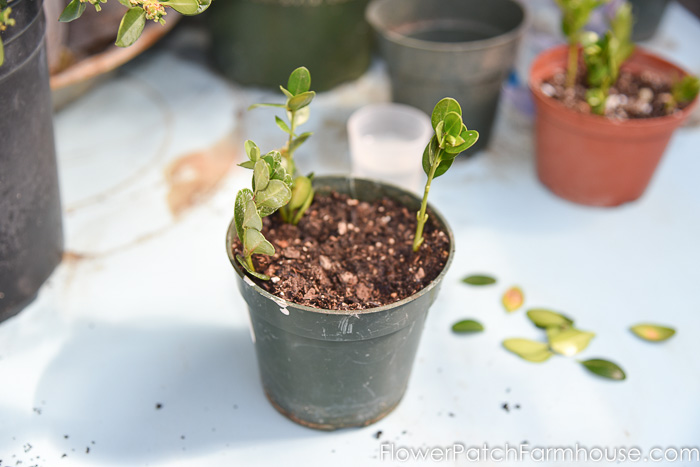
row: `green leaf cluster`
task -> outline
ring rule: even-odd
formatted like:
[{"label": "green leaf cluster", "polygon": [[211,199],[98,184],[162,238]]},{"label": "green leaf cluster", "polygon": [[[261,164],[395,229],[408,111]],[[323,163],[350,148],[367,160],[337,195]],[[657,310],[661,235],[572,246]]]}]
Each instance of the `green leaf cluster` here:
[{"label": "green leaf cluster", "polygon": [[615,17],[611,19],[609,30],[601,37],[592,32],[587,33],[582,35],[581,41],[583,48],[583,55],[587,70],[587,79],[589,87],[587,91],[586,98],[593,112],[600,115],[605,114],[605,106],[610,87],[617,81],[621,66],[634,50],[634,45],[631,40],[633,21],[630,4],[625,2],[618,8]]},{"label": "green leaf cluster", "polygon": [[[0,0],[0,32],[5,31],[8,26],[14,26],[15,20],[10,17],[12,10],[7,4],[7,0]],[[0,39],[0,67],[4,62],[4,47],[1,36]]]},{"label": "green leaf cluster", "polygon": [[666,107],[669,112],[675,108],[679,103],[688,103],[695,99],[700,91],[700,78],[693,75],[688,75],[683,78],[675,82],[672,87],[671,94],[672,98],[667,102]]},{"label": "green leaf cluster", "polygon": [[288,203],[292,197],[292,192],[291,188],[292,178],[287,172],[282,163],[282,155],[277,151],[272,151],[263,156],[258,147],[253,141],[247,140],[245,144],[245,150],[249,160],[238,165],[253,170],[252,189],[243,189],[238,192],[235,202],[234,215],[234,222],[237,235],[243,246],[243,255],[235,255],[238,262],[253,276],[263,280],[270,280],[267,275],[256,272],[252,260],[252,254],[274,255],[275,250],[272,244],[266,240],[261,231],[263,226],[261,218],[271,214]]},{"label": "green leaf cluster", "polygon": [[280,215],[285,222],[297,224],[313,200],[314,192],[311,182],[314,174],[306,176],[297,175],[296,165],[293,157],[294,153],[313,133],[309,132],[297,134],[297,128],[308,121],[310,113],[309,106],[316,94],[310,90],[311,84],[311,78],[309,70],[305,67],[300,67],[292,71],[288,79],[287,87],[279,86],[286,99],[285,104],[266,103],[250,105],[249,110],[259,107],[270,107],[284,109],[287,121],[275,115],[276,125],[288,136],[285,146],[280,149],[287,172],[295,176],[292,187],[292,198],[289,204],[280,209]]},{"label": "green leaf cluster", "polygon": [[[562,314],[545,308],[534,308],[527,311],[527,316],[534,325],[546,331],[547,343],[543,342],[520,338],[514,338],[503,340],[503,346],[509,351],[528,361],[540,363],[547,360],[555,354],[571,357],[581,352],[587,348],[590,342],[595,336],[594,332],[585,331],[575,328],[573,319]],[[592,359],[579,362],[589,371],[599,376],[615,380],[622,380],[626,377],[623,370],[615,363],[601,359]]]},{"label": "green leaf cluster", "polygon": [[[148,19],[165,25],[166,6],[184,15],[196,15],[206,10],[211,5],[211,0],[117,0],[127,9],[120,23],[115,44],[120,47],[126,47],[132,45],[140,36]],[[70,22],[80,17],[84,12],[88,3],[94,6],[97,12],[101,10],[101,4],[108,0],[71,0],[58,19],[62,22]]]},{"label": "green leaf cluster", "polygon": [[456,156],[476,143],[479,136],[478,132],[467,128],[462,119],[462,111],[458,102],[452,98],[446,97],[439,101],[435,106],[431,116],[431,123],[434,130],[434,134],[425,149],[422,160],[423,169],[428,177],[420,210],[417,215],[418,222],[412,250],[417,252],[424,240],[422,233],[428,217],[427,212],[427,200],[432,180],[444,174],[451,166]]},{"label": "green leaf cluster", "polygon": [[562,14],[561,27],[563,33],[567,39],[569,46],[566,83],[568,87],[573,87],[576,77],[578,69],[578,45],[581,39],[582,31],[588,22],[593,11],[609,1],[610,0],[555,0]]}]

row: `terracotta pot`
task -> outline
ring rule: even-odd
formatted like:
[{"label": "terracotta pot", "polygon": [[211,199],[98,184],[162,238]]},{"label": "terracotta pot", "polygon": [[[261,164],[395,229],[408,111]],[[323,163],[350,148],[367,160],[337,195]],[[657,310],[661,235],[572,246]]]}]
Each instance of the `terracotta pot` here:
[{"label": "terracotta pot", "polygon": [[[643,194],[660,160],[674,130],[680,126],[697,104],[697,98],[690,106],[669,116],[645,119],[613,120],[604,117],[576,112],[542,93],[540,86],[543,81],[566,67],[567,46],[560,46],[541,53],[535,60],[531,68],[529,84],[533,95],[536,107],[535,142],[537,173],[541,182],[560,197],[580,204],[599,206],[614,206],[637,199]],[[632,72],[651,70],[674,79],[687,75],[686,71],[644,50],[638,48],[623,67]]]}]

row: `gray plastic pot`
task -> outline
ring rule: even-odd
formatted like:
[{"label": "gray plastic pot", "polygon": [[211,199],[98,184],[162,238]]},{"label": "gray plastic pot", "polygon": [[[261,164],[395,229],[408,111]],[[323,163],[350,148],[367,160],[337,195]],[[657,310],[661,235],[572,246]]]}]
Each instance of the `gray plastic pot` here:
[{"label": "gray plastic pot", "polygon": [[480,132],[479,140],[469,153],[486,147],[489,141],[502,83],[513,66],[519,42],[524,30],[525,11],[516,1],[508,0],[372,0],[366,11],[366,19],[377,32],[382,53],[387,62],[392,85],[393,100],[419,108],[430,115],[435,104],[445,96],[453,97],[461,104],[465,125]]},{"label": "gray plastic pot", "polygon": [[14,315],[36,296],[38,290],[61,260],[63,243],[61,212],[53,132],[51,99],[44,41],[45,23],[41,0],[16,0],[10,4],[16,24],[1,32],[5,51],[5,62],[0,68],[0,130],[2,134],[0,141],[0,322]]},{"label": "gray plastic pot", "polygon": [[[236,235],[233,221],[228,229],[226,243],[229,258],[237,274],[239,288],[248,306],[254,337],[256,352],[264,390],[272,405],[289,419],[308,427],[327,430],[369,425],[389,414],[398,404],[405,392],[428,310],[436,298],[442,280],[454,257],[454,237],[443,217],[429,206],[430,215],[450,238],[450,253],[445,267],[438,277],[425,288],[408,298],[386,306],[350,312],[319,309],[295,304],[272,295],[258,286],[244,274],[234,257],[231,246]],[[378,182],[341,176],[316,178],[313,183],[317,193],[322,194],[334,190],[368,202],[387,196],[417,211],[421,200],[403,189]]]}]

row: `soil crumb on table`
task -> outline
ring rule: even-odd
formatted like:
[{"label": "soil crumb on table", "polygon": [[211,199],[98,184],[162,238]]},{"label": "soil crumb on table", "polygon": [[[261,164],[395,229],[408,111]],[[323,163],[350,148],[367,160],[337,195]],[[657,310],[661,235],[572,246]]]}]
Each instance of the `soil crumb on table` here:
[{"label": "soil crumb on table", "polygon": [[[412,244],[416,226],[416,213],[387,198],[372,204],[356,200],[344,195],[333,193],[329,196],[316,196],[312,205],[297,226],[283,223],[277,214],[264,218],[263,235],[275,246],[275,256],[252,255],[256,270],[271,277],[270,281],[254,280],[257,284],[272,294],[296,303],[313,307],[334,310],[360,310],[385,305],[404,299],[428,285],[444,269],[449,253],[449,238],[429,219],[424,232],[425,241],[417,253],[413,253]],[[233,246],[235,253],[241,253],[241,243],[236,239]]]}]

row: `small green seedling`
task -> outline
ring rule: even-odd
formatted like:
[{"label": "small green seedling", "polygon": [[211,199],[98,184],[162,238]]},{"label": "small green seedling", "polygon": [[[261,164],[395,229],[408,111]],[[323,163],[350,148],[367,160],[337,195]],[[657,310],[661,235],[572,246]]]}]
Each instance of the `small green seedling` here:
[{"label": "small green seedling", "polygon": [[[7,0],[0,0],[0,33],[6,30],[8,26],[14,26],[15,20],[10,17],[12,10],[7,4]],[[1,36],[0,38],[0,65],[2,65],[4,61],[4,48]]]},{"label": "small green seedling", "polygon": [[671,98],[666,104],[667,110],[670,111],[675,108],[680,104],[688,103],[694,100],[700,91],[700,78],[692,75],[688,75],[672,84]]},{"label": "small green seedling", "polygon": [[630,3],[625,2],[618,9],[615,16],[610,22],[610,28],[602,38],[591,32],[582,35],[583,54],[587,69],[587,77],[589,88],[586,93],[586,99],[594,113],[601,115],[605,114],[606,102],[610,88],[618,79],[621,66],[634,50],[634,45],[631,40],[633,20]]},{"label": "small green seedling", "polygon": [[[184,15],[196,15],[207,9],[211,5],[211,0],[117,0],[128,9],[122,18],[117,34],[115,45],[122,47],[130,46],[139,38],[148,19],[165,25],[166,6]],[[88,3],[94,6],[97,12],[101,10],[101,4],[108,0],[71,0],[58,19],[62,22],[70,22],[80,17],[86,9]]]},{"label": "small green seedling", "polygon": [[262,157],[258,146],[248,139],[245,143],[245,150],[249,160],[239,165],[253,169],[252,189],[243,189],[238,192],[235,202],[234,221],[237,235],[243,246],[243,255],[236,255],[237,261],[253,276],[263,280],[270,280],[267,275],[256,272],[252,260],[252,254],[275,255],[275,250],[272,244],[266,240],[261,231],[263,226],[261,218],[270,215],[289,202],[292,197],[291,184],[293,179],[286,171],[282,163],[282,155],[277,151],[271,151]]},{"label": "small green seedling", "polygon": [[561,29],[567,40],[569,47],[566,80],[566,86],[570,88],[574,86],[578,70],[578,49],[583,28],[589,21],[591,13],[596,9],[610,0],[555,0],[562,14]]},{"label": "small green seedling", "polygon": [[462,111],[458,102],[451,98],[444,98],[437,103],[432,113],[431,122],[435,133],[426,147],[423,154],[422,163],[423,168],[428,177],[425,188],[420,210],[417,215],[417,227],[413,244],[413,251],[417,252],[424,240],[423,233],[424,226],[428,218],[427,210],[427,200],[432,180],[445,173],[451,166],[456,156],[470,147],[477,142],[479,135],[477,131],[467,129],[462,120]]},{"label": "small green seedling", "polygon": [[314,175],[302,176],[298,175],[293,155],[297,148],[307,140],[313,133],[309,132],[296,134],[297,127],[308,121],[310,113],[309,106],[315,96],[315,91],[310,91],[311,79],[309,70],[304,67],[299,67],[292,72],[288,80],[287,87],[279,86],[287,100],[285,104],[252,104],[248,110],[258,107],[272,107],[284,109],[289,123],[275,115],[276,125],[289,136],[284,147],[279,150],[283,157],[283,161],[287,172],[294,177],[292,188],[292,198],[289,204],[280,209],[280,214],[284,222],[297,224],[313,200],[314,192],[311,181]]}]

